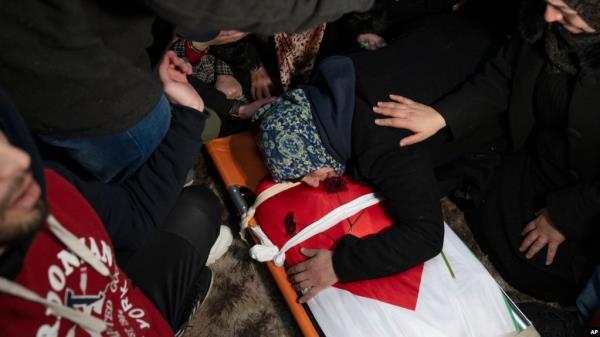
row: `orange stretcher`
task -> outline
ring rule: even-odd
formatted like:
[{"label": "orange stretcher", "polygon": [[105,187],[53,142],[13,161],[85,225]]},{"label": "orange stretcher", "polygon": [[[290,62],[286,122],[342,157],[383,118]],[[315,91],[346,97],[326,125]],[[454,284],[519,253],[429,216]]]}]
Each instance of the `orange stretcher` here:
[{"label": "orange stretcher", "polygon": [[[255,142],[253,135],[249,131],[231,136],[217,139],[206,144],[209,153],[226,186],[228,187],[236,185],[243,186],[255,191],[259,183],[268,173]],[[300,328],[305,337],[318,337],[319,335],[308,313],[303,306],[297,303],[297,294],[289,282],[284,268],[275,266],[272,262],[268,262],[267,266]],[[255,221],[251,219],[250,225],[256,225]]]}]

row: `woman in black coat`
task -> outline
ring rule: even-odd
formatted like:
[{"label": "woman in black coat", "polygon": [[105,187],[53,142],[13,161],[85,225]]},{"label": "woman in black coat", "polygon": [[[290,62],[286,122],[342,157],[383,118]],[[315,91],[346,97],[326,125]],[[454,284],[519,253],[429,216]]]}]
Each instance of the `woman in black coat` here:
[{"label": "woman in black coat", "polygon": [[478,240],[502,275],[514,286],[541,299],[565,301],[572,300],[586,280],[592,267],[598,263],[595,241],[600,215],[600,49],[600,3],[588,0],[531,0],[526,3],[522,13],[521,36],[514,36],[507,47],[477,75],[455,92],[430,106],[424,105],[403,97],[396,97],[393,102],[380,103],[374,112],[390,117],[375,122],[379,125],[408,129],[415,133],[401,141],[401,147],[422,141],[443,129],[456,141],[463,139],[491,121],[506,125],[512,151],[504,157],[478,206],[466,212],[466,217]]}]

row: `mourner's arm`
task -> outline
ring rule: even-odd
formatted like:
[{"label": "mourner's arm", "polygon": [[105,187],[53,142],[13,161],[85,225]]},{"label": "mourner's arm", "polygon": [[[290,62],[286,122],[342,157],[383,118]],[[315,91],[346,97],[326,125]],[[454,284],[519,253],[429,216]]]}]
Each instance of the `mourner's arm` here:
[{"label": "mourner's arm", "polygon": [[417,145],[412,147],[402,148],[397,147],[391,151],[383,151],[366,169],[364,176],[369,184],[384,198],[383,204],[387,213],[393,221],[393,226],[386,231],[360,239],[351,235],[343,236],[333,254],[333,264],[336,275],[343,282],[375,278],[392,275],[406,270],[430,259],[440,253],[443,243],[444,229],[438,191],[429,154]]},{"label": "mourner's arm", "polygon": [[521,38],[512,38],[496,57],[487,63],[482,70],[454,92],[432,105],[435,110],[441,114],[455,139],[459,139],[471,133],[479,127],[487,123],[503,112],[507,110],[508,106],[511,82],[517,57],[523,44]]},{"label": "mourner's arm", "polygon": [[514,39],[492,60],[487,63],[482,71],[460,86],[453,92],[430,105],[414,101],[409,97],[390,95],[390,101],[380,103],[372,110],[382,117],[374,121],[377,125],[409,130],[415,133],[402,139],[400,146],[406,146],[418,143],[430,137],[446,126],[450,130],[449,134],[455,139],[459,139],[469,135],[480,127],[500,118],[500,114],[507,110],[513,69],[520,45],[520,39]]}]

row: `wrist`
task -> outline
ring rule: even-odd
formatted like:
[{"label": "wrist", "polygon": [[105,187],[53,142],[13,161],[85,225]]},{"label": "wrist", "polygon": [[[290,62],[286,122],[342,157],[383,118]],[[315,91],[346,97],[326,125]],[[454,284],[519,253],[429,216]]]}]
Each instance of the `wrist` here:
[{"label": "wrist", "polygon": [[204,112],[204,106],[203,102],[195,102],[191,104],[188,107],[196,110],[200,112]]},{"label": "wrist", "polygon": [[438,112],[434,110],[436,112],[437,124],[439,127],[439,129],[441,129],[447,126],[447,124],[445,118]]}]

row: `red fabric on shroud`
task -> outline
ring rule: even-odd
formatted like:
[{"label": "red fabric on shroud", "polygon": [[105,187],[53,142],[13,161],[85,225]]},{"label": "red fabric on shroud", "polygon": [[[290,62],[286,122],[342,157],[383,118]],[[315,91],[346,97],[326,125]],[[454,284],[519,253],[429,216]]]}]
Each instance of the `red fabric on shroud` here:
[{"label": "red fabric on shroud", "polygon": [[[316,221],[334,209],[372,191],[369,187],[354,182],[350,177],[343,177],[347,189],[333,193],[327,191],[322,183],[317,189],[303,184],[279,194],[264,202],[257,210],[255,216],[263,231],[277,247],[281,247],[300,230]],[[392,225],[392,221],[385,213],[381,204],[376,204],[339,223],[330,229],[311,238],[287,251],[286,256],[286,265],[291,266],[305,260],[305,256],[300,253],[300,248],[308,248],[333,249],[337,241],[345,234],[350,234],[361,238],[370,235],[376,235]],[[389,277],[342,284],[338,282],[335,287],[349,291],[358,296],[366,297],[415,311],[423,269],[423,263],[404,272]],[[257,189],[257,195],[275,183],[268,179],[260,183]],[[295,232],[288,234],[289,222],[286,227],[286,217],[290,218],[292,212],[295,225]]]}]

